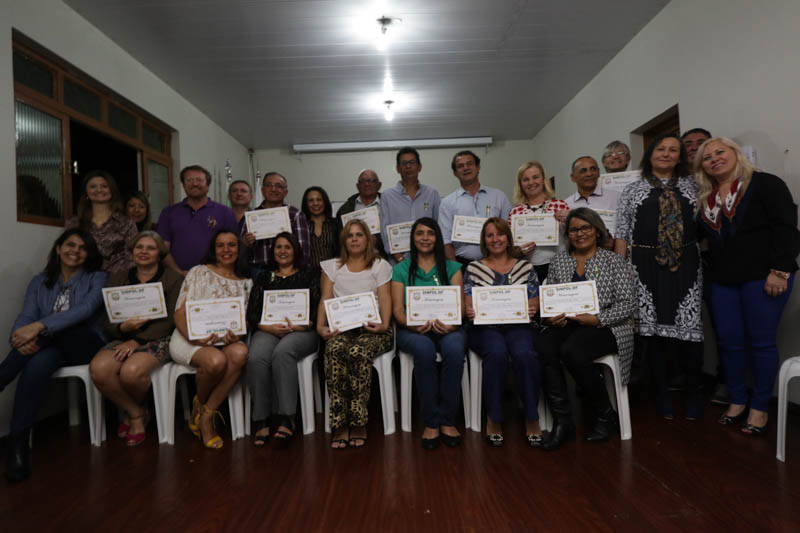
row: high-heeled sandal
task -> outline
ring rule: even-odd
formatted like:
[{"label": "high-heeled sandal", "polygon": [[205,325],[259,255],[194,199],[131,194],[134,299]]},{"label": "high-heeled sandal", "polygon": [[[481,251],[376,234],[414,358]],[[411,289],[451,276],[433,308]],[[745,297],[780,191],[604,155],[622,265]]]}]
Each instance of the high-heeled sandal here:
[{"label": "high-heeled sandal", "polygon": [[192,401],[192,413],[194,413],[194,416],[190,415],[189,420],[187,423],[189,429],[196,438],[201,438],[199,427],[197,423],[201,410],[201,405],[196,394]]},{"label": "high-heeled sandal", "polygon": [[150,419],[149,410],[143,409],[140,415],[128,417],[131,421],[139,419],[143,419],[143,424],[145,427],[145,431],[138,433],[127,433],[125,442],[126,446],[131,447],[137,446],[145,441],[146,435],[146,427]]},{"label": "high-heeled sandal", "polygon": [[130,429],[130,424],[124,422],[120,422],[117,428],[117,436],[122,439],[126,438]]},{"label": "high-heeled sandal", "polygon": [[[254,446],[259,447],[264,446],[271,436],[270,429],[270,424],[268,420],[261,420],[253,422],[253,442]],[[264,435],[265,434],[258,434],[258,432],[262,430],[267,429],[268,433]]]},{"label": "high-heeled sandal", "polygon": [[[219,411],[208,408],[206,404],[203,404],[200,411],[197,416],[195,422],[199,426],[200,417],[206,414],[211,414],[211,419],[212,429],[216,432],[215,423],[215,419],[218,415],[225,425],[225,421],[223,416]],[[212,437],[208,440],[203,442],[204,446],[209,449],[221,449],[224,444],[223,439],[217,434]],[[200,437],[202,441],[202,435]]]}]

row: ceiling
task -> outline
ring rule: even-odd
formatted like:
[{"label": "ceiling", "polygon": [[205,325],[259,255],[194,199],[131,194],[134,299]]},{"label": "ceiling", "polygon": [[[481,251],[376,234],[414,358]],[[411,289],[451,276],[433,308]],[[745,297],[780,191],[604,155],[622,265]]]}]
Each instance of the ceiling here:
[{"label": "ceiling", "polygon": [[[490,136],[503,140],[532,138],[625,44],[669,2],[665,0],[563,0],[556,2],[525,0],[439,0],[392,2],[334,0],[67,0],[64,1],[246,146],[256,149],[287,147],[294,143]],[[375,20],[383,15],[402,19],[388,27],[389,47],[382,53],[375,45],[380,26]],[[384,119],[384,79],[388,71],[391,77],[394,121]]]}]

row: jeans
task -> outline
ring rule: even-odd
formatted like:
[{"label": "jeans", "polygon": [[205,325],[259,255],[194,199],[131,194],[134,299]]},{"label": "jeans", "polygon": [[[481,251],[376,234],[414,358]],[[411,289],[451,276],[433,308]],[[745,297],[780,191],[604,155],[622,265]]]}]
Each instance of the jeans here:
[{"label": "jeans", "polygon": [[505,386],[509,359],[513,366],[515,379],[519,393],[522,397],[526,421],[538,421],[538,404],[541,381],[541,376],[538,357],[534,347],[536,333],[532,325],[524,325],[484,326],[474,326],[469,329],[469,346],[482,358],[483,378],[483,394],[486,405],[487,416],[494,422],[500,422],[504,420],[502,409],[502,397]]},{"label": "jeans", "polygon": [[10,427],[10,435],[19,435],[33,426],[38,412],[46,397],[52,375],[61,367],[88,364],[104,343],[99,334],[84,322],[56,333],[49,337],[38,337],[40,350],[32,355],[24,355],[14,348],[0,365],[0,392],[19,375],[15,396]]},{"label": "jeans", "polygon": [[[442,426],[453,426],[457,409],[464,366],[466,335],[464,329],[460,328],[446,335],[429,332],[425,334],[419,334],[402,327],[397,327],[396,341],[398,350],[411,354],[413,358],[422,419],[427,428],[438,428]],[[442,361],[441,373],[439,375],[436,363],[437,350],[441,353]]]},{"label": "jeans", "polygon": [[747,403],[747,365],[751,365],[754,382],[750,406],[760,411],[767,411],[779,367],[779,356],[776,340],[777,330],[783,310],[788,299],[793,285],[794,274],[788,280],[786,292],[777,297],[768,296],[764,290],[764,279],[736,285],[722,285],[713,283],[711,289],[712,313],[717,332],[718,349],[725,371],[730,403],[743,405]]}]

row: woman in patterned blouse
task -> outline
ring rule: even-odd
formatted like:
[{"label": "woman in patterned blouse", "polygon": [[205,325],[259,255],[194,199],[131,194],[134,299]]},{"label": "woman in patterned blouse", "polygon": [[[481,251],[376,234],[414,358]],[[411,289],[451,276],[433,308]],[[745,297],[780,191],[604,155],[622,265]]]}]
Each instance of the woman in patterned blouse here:
[{"label": "woman in patterned blouse", "polygon": [[332,212],[332,205],[325,190],[318,186],[312,186],[305,191],[301,203],[301,209],[309,222],[311,254],[311,266],[315,272],[319,273],[321,262],[339,256],[339,228],[338,223]]},{"label": "woman in patterned blouse", "polygon": [[[776,342],[778,324],[791,292],[797,266],[796,258],[800,252],[800,233],[797,228],[797,207],[787,186],[779,177],[755,170],[738,145],[730,139],[720,137],[707,140],[698,150],[695,160],[696,175],[700,185],[698,217],[701,235],[707,239],[711,288],[711,309],[716,328],[719,355],[723,363],[731,403],[719,421],[722,425],[733,425],[748,417],[742,432],[754,435],[765,435],[769,404],[779,366],[779,355]],[[752,369],[753,391],[749,398],[750,410],[748,415],[747,366]]]},{"label": "woman in patterned blouse", "polygon": [[567,217],[568,251],[561,252],[553,258],[547,283],[540,290],[547,291],[549,285],[582,281],[594,280],[597,288],[600,310],[598,314],[580,314],[568,317],[563,314],[543,320],[548,327],[537,337],[536,344],[542,364],[544,390],[555,419],[555,426],[546,440],[541,444],[544,450],[558,449],[563,442],[574,438],[575,433],[562,365],[568,370],[595,408],[597,415],[596,423],[584,440],[594,442],[607,441],[618,427],[617,415],[610,403],[603,379],[594,367],[593,360],[611,353],[618,354],[624,384],[628,382],[633,351],[633,331],[632,316],[635,303],[629,269],[621,256],[606,249],[611,243],[611,238],[601,218],[591,209],[583,207],[572,210]]},{"label": "woman in patterned blouse", "polygon": [[66,228],[78,228],[90,233],[96,242],[103,259],[102,270],[110,274],[130,269],[134,264],[126,243],[138,233],[137,226],[124,212],[124,208],[119,190],[113,177],[105,171],[95,170],[87,173],[81,187],[84,192],[79,201],[76,216],[70,217],[65,224]]},{"label": "woman in patterned blouse", "polygon": [[[569,210],[569,206],[563,201],[555,198],[555,193],[541,163],[537,161],[528,161],[519,167],[513,194],[513,199],[516,205],[509,213],[508,222],[513,227],[512,219],[514,215],[541,214],[550,213],[554,214],[557,220],[562,224]],[[552,258],[559,250],[563,250],[563,246],[537,246],[532,242],[519,244],[520,251],[526,255],[526,259],[533,264],[536,270],[538,279],[542,281],[547,277],[548,267]]]}]

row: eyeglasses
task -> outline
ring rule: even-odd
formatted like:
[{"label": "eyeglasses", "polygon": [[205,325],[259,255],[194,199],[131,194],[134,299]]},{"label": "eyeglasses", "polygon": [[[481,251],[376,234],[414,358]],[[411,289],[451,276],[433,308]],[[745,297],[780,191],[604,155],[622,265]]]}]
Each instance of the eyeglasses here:
[{"label": "eyeglasses", "polygon": [[361,179],[363,180],[359,180],[359,184],[368,185],[374,185],[378,183],[380,181],[377,179]]},{"label": "eyeglasses", "polygon": [[580,233],[583,234],[588,234],[595,228],[591,225],[587,224],[582,226],[569,228],[568,233],[571,235],[576,235]]},{"label": "eyeglasses", "polygon": [[627,152],[623,151],[619,151],[615,152],[610,152],[606,153],[605,157],[619,156],[620,157],[626,156],[628,155]]},{"label": "eyeglasses", "polygon": [[415,160],[407,160],[403,161],[399,161],[398,166],[403,167],[410,167],[415,166],[419,164],[419,162]]},{"label": "eyeglasses", "polygon": [[270,189],[274,189],[281,190],[286,188],[286,185],[281,183],[264,183],[262,188]]}]

